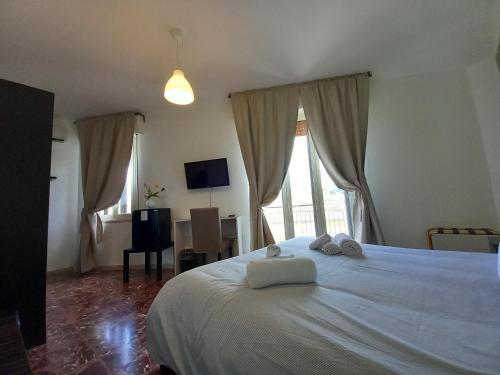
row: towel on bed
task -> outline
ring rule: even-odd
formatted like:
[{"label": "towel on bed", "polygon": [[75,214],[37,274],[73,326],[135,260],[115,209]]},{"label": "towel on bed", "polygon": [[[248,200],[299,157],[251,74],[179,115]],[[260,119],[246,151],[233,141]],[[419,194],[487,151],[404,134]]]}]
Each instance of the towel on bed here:
[{"label": "towel on bed", "polygon": [[301,257],[285,259],[281,258],[271,259],[259,259],[250,261],[247,265],[247,279],[251,288],[262,288],[273,285],[284,284],[301,284],[315,282],[317,274],[315,263],[309,258]]},{"label": "towel on bed", "polygon": [[333,242],[337,244],[341,248],[343,255],[354,256],[358,256],[362,254],[362,247],[358,242],[354,240],[348,235],[344,233],[339,233],[333,237]]},{"label": "towel on bed", "polygon": [[294,254],[291,254],[287,255],[280,255],[273,257],[267,257],[266,255],[265,259],[287,259],[294,258],[295,256]]},{"label": "towel on bed", "polygon": [[309,248],[312,250],[321,250],[323,247],[325,245],[332,240],[331,236],[328,234],[326,233],[322,235],[314,240],[309,244]]},{"label": "towel on bed", "polygon": [[342,254],[342,251],[340,247],[334,242],[331,241],[326,244],[325,244],[321,250],[324,254],[329,255],[337,255]]},{"label": "towel on bed", "polygon": [[281,249],[278,245],[274,244],[272,244],[267,246],[266,255],[266,257],[270,258],[271,257],[276,257],[280,255],[281,253]]}]

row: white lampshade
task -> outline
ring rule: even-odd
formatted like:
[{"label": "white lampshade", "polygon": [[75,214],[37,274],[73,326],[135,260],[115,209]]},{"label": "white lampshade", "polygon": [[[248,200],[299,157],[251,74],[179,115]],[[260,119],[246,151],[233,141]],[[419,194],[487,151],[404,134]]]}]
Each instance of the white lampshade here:
[{"label": "white lampshade", "polygon": [[182,70],[177,69],[173,71],[172,77],[168,81],[165,87],[164,94],[165,99],[170,102],[174,104],[181,105],[186,105],[192,103],[194,100],[194,95],[193,91]]}]

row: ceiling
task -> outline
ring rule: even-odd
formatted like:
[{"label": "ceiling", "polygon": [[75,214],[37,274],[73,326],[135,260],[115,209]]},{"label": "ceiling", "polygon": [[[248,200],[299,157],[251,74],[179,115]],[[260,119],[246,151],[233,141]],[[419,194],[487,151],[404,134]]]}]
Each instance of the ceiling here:
[{"label": "ceiling", "polygon": [[475,0],[241,0],[43,0],[0,0],[0,77],[56,92],[55,112],[58,116],[72,118],[125,110],[151,111],[172,106],[163,99],[163,88],[175,64],[175,44],[168,33],[171,26],[181,27],[185,34],[181,49],[181,64],[195,91],[197,108],[224,99],[228,92],[295,82],[370,70],[378,77],[392,77],[464,67],[494,55],[500,31],[500,1]]}]

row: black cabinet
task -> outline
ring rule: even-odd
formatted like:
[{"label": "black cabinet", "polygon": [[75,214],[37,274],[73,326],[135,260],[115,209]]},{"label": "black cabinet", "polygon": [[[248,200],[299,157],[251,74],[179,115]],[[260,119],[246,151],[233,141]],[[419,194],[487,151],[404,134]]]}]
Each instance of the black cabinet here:
[{"label": "black cabinet", "polygon": [[48,217],[50,173],[51,147],[54,96],[52,93],[0,79],[0,211],[3,215],[0,224],[0,308],[10,308],[18,311],[22,335],[27,348],[45,343],[45,301]]},{"label": "black cabinet", "polygon": [[171,246],[171,221],[170,208],[159,208],[153,209],[134,210],[132,214],[132,249],[138,251],[165,249]]},{"label": "black cabinet", "polygon": [[150,269],[150,253],[155,251],[157,258],[157,279],[161,281],[162,271],[162,250],[169,248],[173,245],[171,238],[171,217],[169,208],[159,208],[155,209],[134,210],[132,213],[132,248],[125,249],[123,255],[124,270],[123,275],[124,282],[129,282],[129,254],[145,252],[145,268],[148,273]]}]

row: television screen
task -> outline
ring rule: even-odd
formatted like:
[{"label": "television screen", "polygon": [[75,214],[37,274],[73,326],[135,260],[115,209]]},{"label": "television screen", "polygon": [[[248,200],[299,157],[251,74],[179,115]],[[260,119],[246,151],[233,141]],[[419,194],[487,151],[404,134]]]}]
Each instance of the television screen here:
[{"label": "television screen", "polygon": [[186,163],[184,164],[186,177],[187,189],[196,189],[213,187],[226,186],[230,185],[226,158],[220,158],[222,159],[217,159],[201,161]]}]

